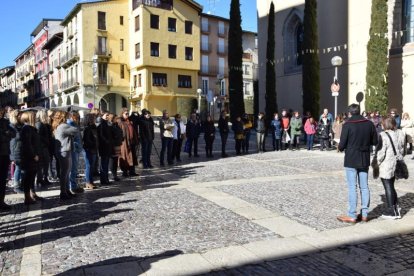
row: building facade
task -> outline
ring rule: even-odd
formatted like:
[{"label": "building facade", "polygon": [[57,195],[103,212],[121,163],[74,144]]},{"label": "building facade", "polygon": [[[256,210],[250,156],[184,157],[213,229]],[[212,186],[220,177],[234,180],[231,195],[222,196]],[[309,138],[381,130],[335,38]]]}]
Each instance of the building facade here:
[{"label": "building facade", "polygon": [[[349,104],[357,102],[356,96],[359,92],[365,93],[376,93],[371,89],[367,89],[365,83],[367,59],[367,44],[369,40],[370,16],[366,11],[371,11],[371,1],[343,0],[319,0],[317,10],[318,22],[319,49],[312,49],[319,52],[320,64],[320,74],[321,94],[320,103],[321,109],[325,107],[333,111],[335,107],[333,97],[330,89],[336,69],[331,63],[331,59],[335,56],[340,56],[343,60],[342,65],[338,67],[338,79],[341,87],[338,98],[337,111],[344,112]],[[280,108],[290,108],[302,111],[302,66],[301,55],[311,49],[302,49],[303,32],[304,0],[293,0],[291,1],[273,1],[275,6],[275,34],[276,46],[275,55],[278,103]],[[390,0],[388,4],[388,34],[379,34],[387,36],[390,42],[389,57],[389,95],[388,102],[389,108],[395,107],[401,112],[407,112],[414,113],[414,106],[409,104],[414,100],[410,90],[414,85],[414,76],[409,69],[414,67],[414,5],[412,0]],[[259,72],[264,77],[266,70],[266,51],[268,16],[271,0],[257,1],[258,21]],[[265,109],[265,78],[260,78],[259,83],[259,103],[260,109]],[[364,111],[364,99],[360,105]]]},{"label": "building facade", "polygon": [[122,107],[128,107],[129,85],[128,62],[129,51],[128,44],[128,0],[119,0],[115,1],[99,1],[77,4],[67,16],[62,20],[63,32],[63,39],[60,45],[55,47],[54,56],[51,61],[55,61],[54,69],[61,71],[54,76],[53,82],[56,86],[56,93],[54,93],[52,105],[77,105],[95,107],[115,113]]},{"label": "building facade", "polygon": [[63,28],[61,25],[62,20],[58,19],[43,19],[36,27],[31,34],[32,39],[32,43],[34,47],[35,70],[34,83],[34,105],[46,107],[50,107],[49,99],[50,91],[49,78],[48,76],[50,71],[49,70],[48,50],[43,48],[47,41],[57,33],[61,32]]},{"label": "building facade", "polygon": [[34,54],[34,49],[33,45],[31,45],[23,51],[15,60],[16,84],[16,93],[18,93],[17,104],[22,107],[29,107],[33,106],[34,102],[34,80],[35,70],[34,65],[35,61]]},{"label": "building facade", "polygon": [[200,20],[199,15],[202,9],[200,5],[191,0],[165,0],[161,1],[139,0],[129,0],[130,26],[129,25],[130,38],[129,49],[131,53],[129,62],[131,73],[130,83],[131,101],[132,106],[139,110],[146,108],[154,115],[161,115],[164,109],[168,110],[170,114],[180,113],[188,115],[195,105],[197,96],[196,92],[198,87],[198,71],[200,67]]},{"label": "building facade", "polygon": [[243,57],[242,61],[243,73],[243,92],[245,105],[245,109],[246,113],[250,114],[254,114],[254,99],[255,91],[254,91],[256,87],[255,83],[258,79],[258,58],[257,37],[257,33],[243,31]]},{"label": "building facade", "polygon": [[15,70],[14,66],[9,66],[4,68],[0,69],[0,106],[16,106],[17,104],[16,82],[16,77]]}]

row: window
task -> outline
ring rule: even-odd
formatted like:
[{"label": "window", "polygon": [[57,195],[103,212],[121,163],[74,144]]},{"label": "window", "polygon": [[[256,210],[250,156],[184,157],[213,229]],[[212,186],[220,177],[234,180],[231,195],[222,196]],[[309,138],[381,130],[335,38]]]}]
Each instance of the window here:
[{"label": "window", "polygon": [[107,38],[102,36],[98,36],[98,49],[97,54],[100,55],[106,55],[107,53],[107,46],[106,48],[107,42]]},{"label": "window", "polygon": [[224,38],[219,38],[218,43],[218,53],[220,54],[224,54],[225,52]]},{"label": "window", "polygon": [[224,23],[223,21],[219,21],[218,28],[218,33],[219,35],[223,35],[225,34],[225,30]]},{"label": "window", "polygon": [[138,85],[137,83],[138,87],[142,87],[142,74],[138,74]]},{"label": "window", "polygon": [[153,82],[153,86],[167,86],[167,74],[161,73],[154,73],[152,74]]},{"label": "window", "polygon": [[251,95],[250,90],[250,83],[246,82],[244,82],[244,95],[248,96]]},{"label": "window", "polygon": [[107,81],[107,68],[108,64],[106,63],[98,63],[98,84],[108,84]]},{"label": "window", "polygon": [[191,76],[185,75],[178,75],[178,87],[183,88],[190,88],[192,87],[191,82]]},{"label": "window", "polygon": [[202,73],[206,74],[210,71],[208,70],[209,68],[209,56],[207,55],[202,55],[201,64],[201,69]]},{"label": "window", "polygon": [[205,52],[208,52],[210,50],[209,43],[209,36],[207,35],[201,35],[201,50]]},{"label": "window", "polygon": [[135,31],[139,31],[140,29],[140,17],[138,14],[135,18]]},{"label": "window", "polygon": [[101,30],[106,30],[106,13],[104,12],[98,11],[98,29]]},{"label": "window", "polygon": [[120,25],[124,25],[124,17],[122,16],[120,16]]},{"label": "window", "polygon": [[174,18],[170,18],[169,16],[168,21],[168,31],[172,32],[176,32],[176,19]]},{"label": "window", "polygon": [[193,60],[193,48],[191,47],[185,47],[185,59],[188,60]]},{"label": "window", "polygon": [[120,78],[123,79],[125,78],[125,71],[124,64],[121,64],[120,67]]},{"label": "window", "polygon": [[150,27],[154,29],[159,29],[159,16],[157,15],[151,14],[150,17]]},{"label": "window", "polygon": [[169,58],[174,59],[176,59],[176,53],[177,47],[178,46],[169,44],[168,46],[169,54]]},{"label": "window", "polygon": [[124,51],[124,39],[120,39],[120,51]]},{"label": "window", "polygon": [[405,43],[414,42],[414,1],[412,0],[405,0],[404,2],[403,0],[402,26],[403,34],[402,39],[402,43],[405,44]]},{"label": "window", "polygon": [[226,83],[225,79],[222,79],[220,85],[220,95],[222,96],[226,96]]},{"label": "window", "polygon": [[224,75],[224,64],[225,66],[224,58],[220,57],[219,60],[219,68],[218,72],[220,75]]},{"label": "window", "polygon": [[201,27],[201,31],[204,32],[209,32],[209,29],[208,18],[204,17],[202,18]]},{"label": "window", "polygon": [[151,56],[158,57],[159,55],[159,43],[157,43],[151,42]]},{"label": "window", "polygon": [[136,43],[135,46],[135,58],[138,59],[140,58],[140,43]]},{"label": "window", "polygon": [[191,21],[185,21],[185,33],[188,34],[192,34],[192,30],[193,22]]},{"label": "window", "polygon": [[202,78],[202,91],[203,95],[207,95],[209,88],[209,79],[207,78]]},{"label": "window", "polygon": [[285,21],[283,28],[283,33],[285,34],[283,37],[284,51],[283,55],[286,57],[292,57],[289,59],[285,59],[284,64],[284,69],[285,73],[299,72],[301,69],[303,54],[302,56],[303,40],[303,25],[301,20],[303,12],[296,9],[293,9],[290,14]]},{"label": "window", "polygon": [[246,75],[250,75],[250,66],[246,64],[245,66],[244,64],[244,74]]},{"label": "window", "polygon": [[137,75],[134,75],[133,78],[133,86],[135,90],[137,86]]}]

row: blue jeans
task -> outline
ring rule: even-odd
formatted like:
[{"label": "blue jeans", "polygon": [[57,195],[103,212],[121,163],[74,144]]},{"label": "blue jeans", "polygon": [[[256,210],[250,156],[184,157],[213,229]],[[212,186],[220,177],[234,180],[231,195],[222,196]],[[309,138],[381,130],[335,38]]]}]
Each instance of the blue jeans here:
[{"label": "blue jeans", "polygon": [[13,187],[16,188],[22,188],[21,179],[21,170],[20,165],[15,164],[15,166],[13,178]]},{"label": "blue jeans", "polygon": [[314,134],[307,134],[306,138],[307,148],[309,150],[311,150],[313,148]]},{"label": "blue jeans", "polygon": [[160,163],[164,165],[164,161],[165,151],[167,151],[167,160],[168,164],[171,164],[173,162],[172,153],[173,138],[167,137],[162,137],[162,146],[160,154]]},{"label": "blue jeans", "polygon": [[100,156],[100,181],[102,185],[110,183],[109,182],[108,174],[109,168],[109,161],[110,157],[108,156]]},{"label": "blue jeans", "polygon": [[363,169],[359,169],[351,168],[346,167],[345,169],[348,186],[348,201],[349,205],[348,210],[348,216],[356,219],[358,214],[357,213],[358,194],[357,193],[357,183],[359,186],[361,197],[361,214],[364,218],[368,216],[368,211],[370,203],[370,191],[368,185],[368,168]]},{"label": "blue jeans", "polygon": [[77,188],[78,186],[76,181],[76,177],[78,173],[79,154],[78,152],[72,151],[72,165],[70,173],[70,189],[73,190]]},{"label": "blue jeans", "polygon": [[84,152],[85,162],[85,179],[86,183],[94,184],[93,183],[93,167],[95,163],[97,154],[85,150]]}]

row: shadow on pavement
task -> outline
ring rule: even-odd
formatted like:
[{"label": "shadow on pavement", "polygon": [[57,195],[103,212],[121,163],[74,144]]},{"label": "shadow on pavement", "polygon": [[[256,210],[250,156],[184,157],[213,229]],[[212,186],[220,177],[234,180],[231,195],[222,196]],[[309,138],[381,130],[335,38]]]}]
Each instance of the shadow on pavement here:
[{"label": "shadow on pavement", "polygon": [[[414,206],[414,193],[406,193],[405,195],[398,197],[398,201],[399,205],[401,208],[401,216],[404,217]],[[383,203],[383,204],[378,205],[373,209],[370,211],[369,215],[369,219],[377,218],[380,217],[387,207],[386,199],[385,195],[381,195],[381,199]]]},{"label": "shadow on pavement", "polygon": [[[55,275],[59,276],[90,275],[139,275],[146,272],[151,268],[151,264],[160,260],[169,258],[184,253],[179,250],[170,250],[156,255],[145,257],[135,257],[131,256],[115,258],[106,260],[83,266],[77,267],[72,269]],[[147,260],[147,263],[142,261]]]}]

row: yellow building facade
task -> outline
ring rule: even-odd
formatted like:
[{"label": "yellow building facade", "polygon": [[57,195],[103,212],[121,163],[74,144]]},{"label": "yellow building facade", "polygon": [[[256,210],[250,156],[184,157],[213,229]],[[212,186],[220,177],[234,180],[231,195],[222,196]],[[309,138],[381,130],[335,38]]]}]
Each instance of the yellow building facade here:
[{"label": "yellow building facade", "polygon": [[129,5],[130,11],[130,24],[129,28],[130,36],[130,66],[131,70],[130,81],[131,103],[132,107],[138,110],[147,109],[154,115],[161,115],[164,109],[168,110],[170,114],[181,113],[187,116],[195,105],[197,97],[198,81],[198,72],[200,68],[200,14],[203,8],[194,1],[188,0],[150,1],[140,0],[132,0]]},{"label": "yellow building facade", "polygon": [[58,82],[58,92],[54,96],[52,105],[67,105],[74,104],[84,106],[92,105],[101,109],[116,113],[123,107],[128,107],[129,87],[129,41],[128,0],[116,0],[114,1],[100,1],[77,4],[61,23],[64,27],[62,44],[60,46],[59,62],[56,66],[56,70],[61,70],[61,78]]}]

